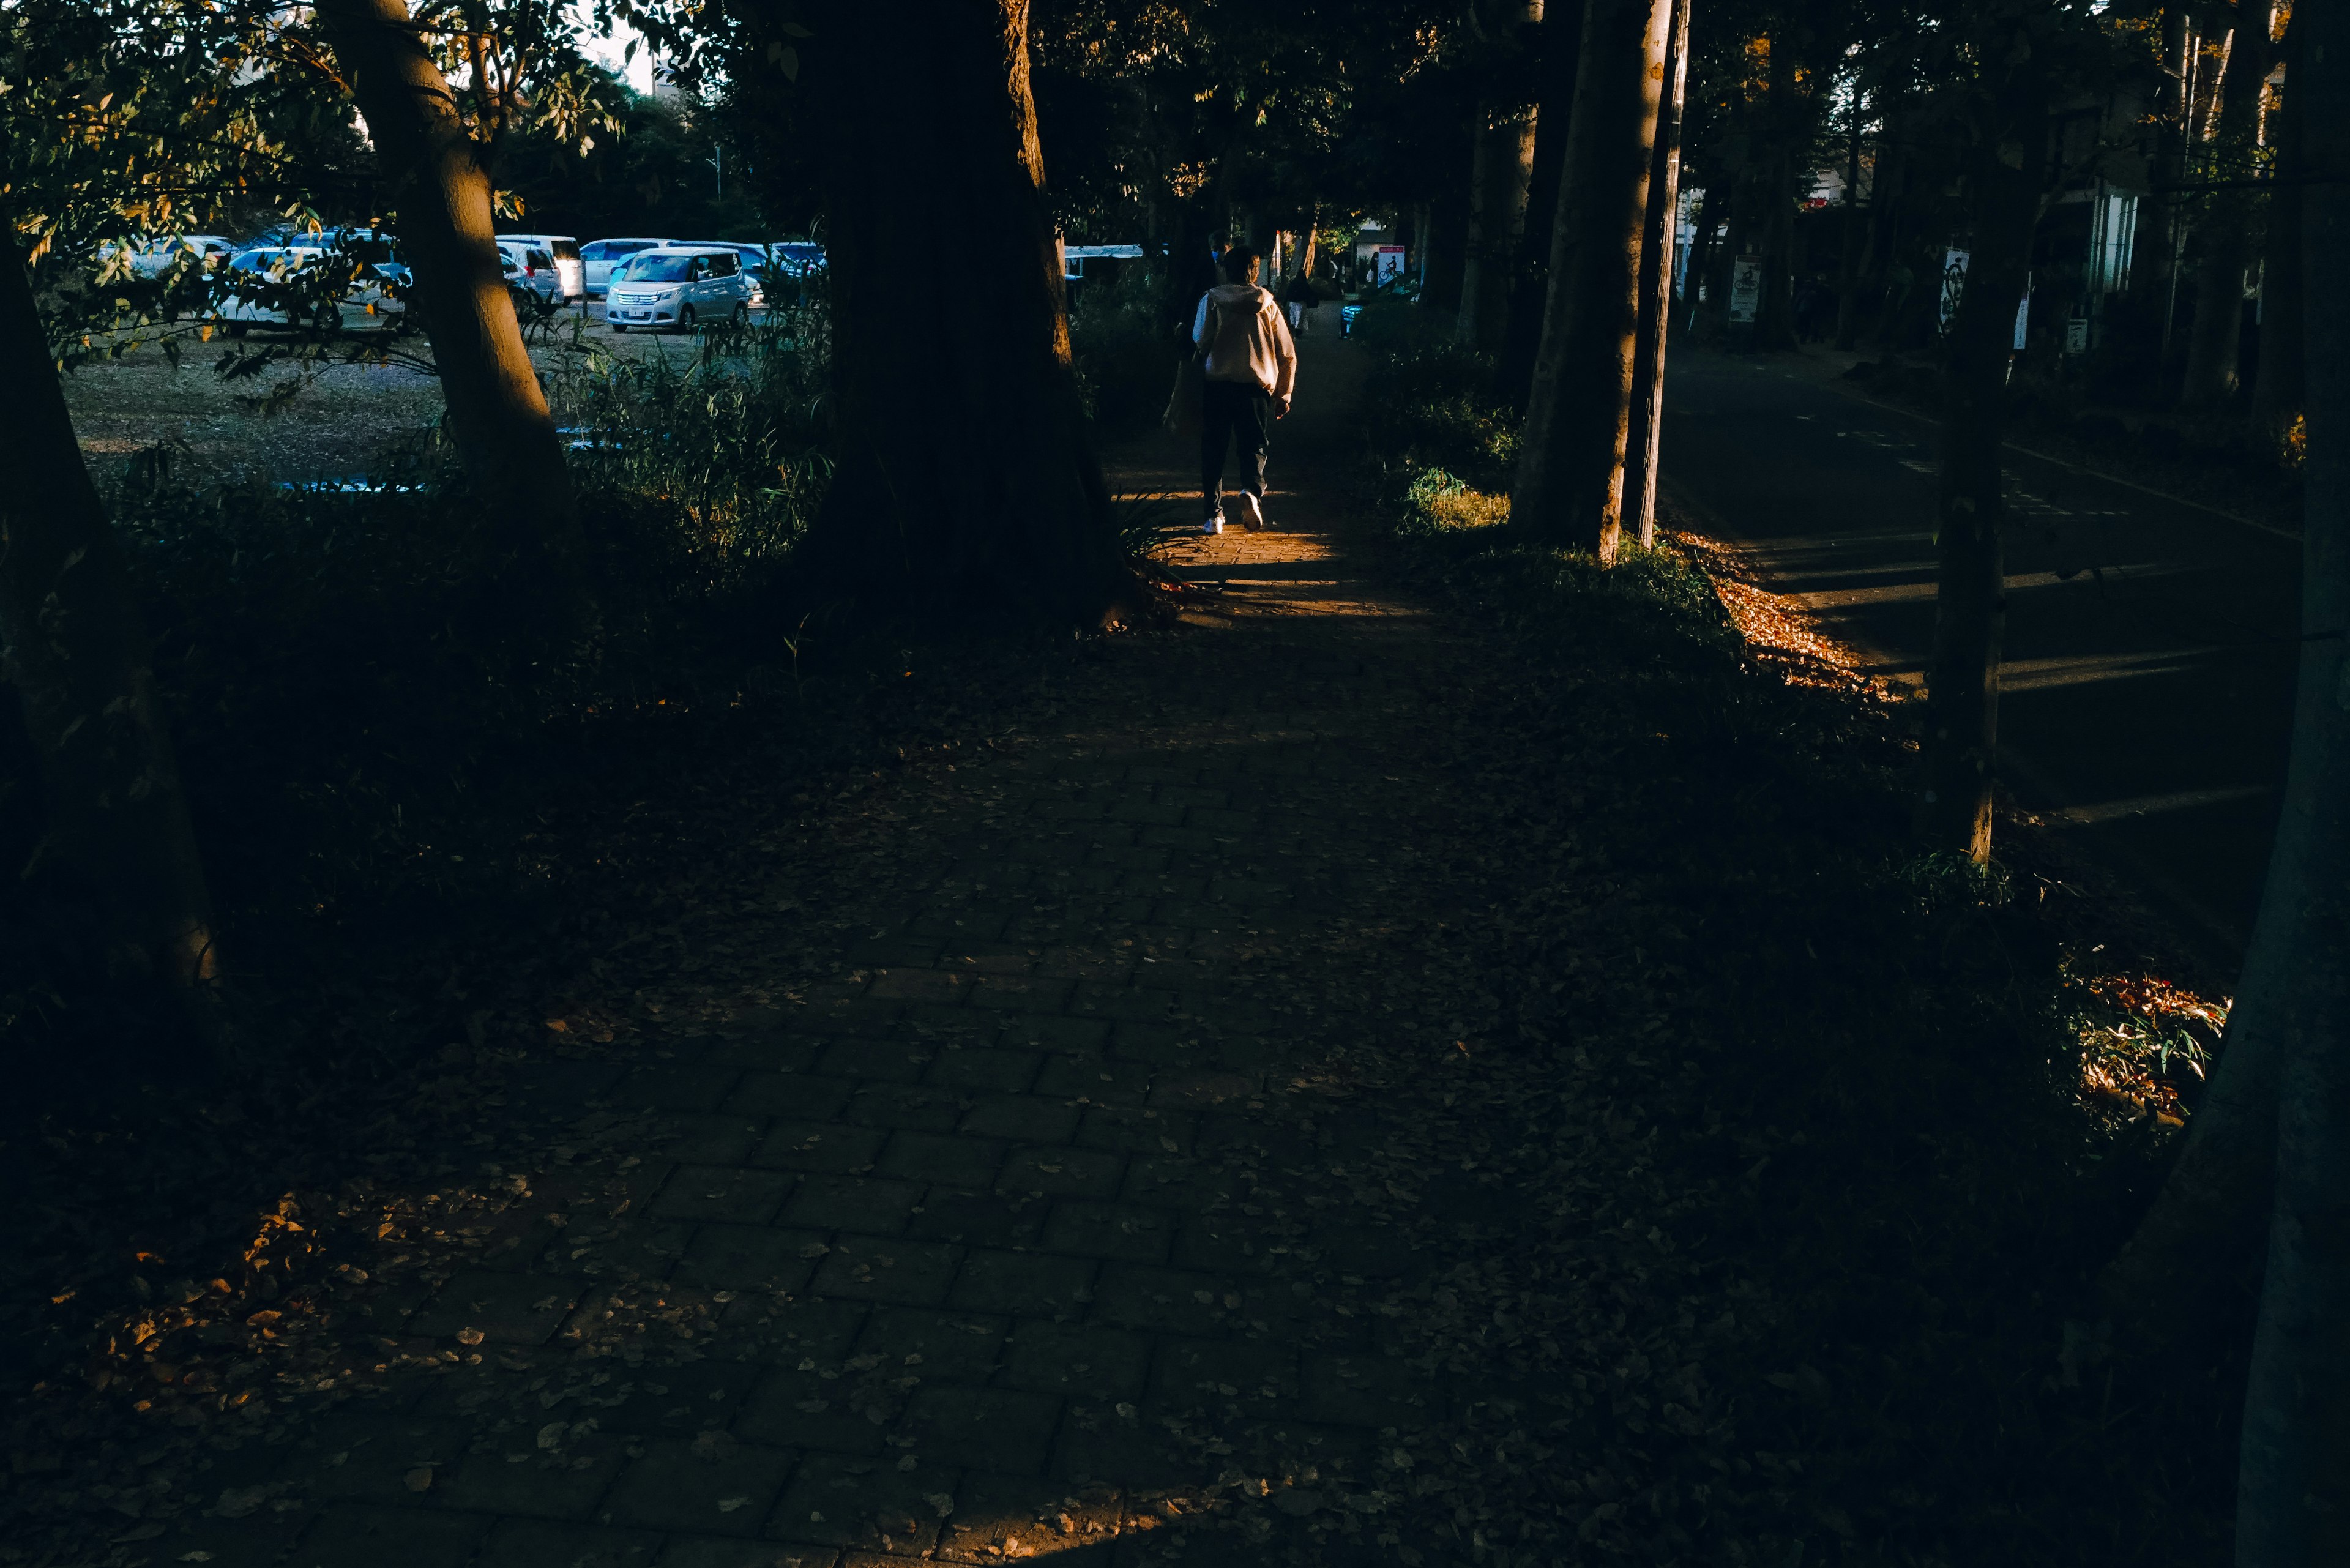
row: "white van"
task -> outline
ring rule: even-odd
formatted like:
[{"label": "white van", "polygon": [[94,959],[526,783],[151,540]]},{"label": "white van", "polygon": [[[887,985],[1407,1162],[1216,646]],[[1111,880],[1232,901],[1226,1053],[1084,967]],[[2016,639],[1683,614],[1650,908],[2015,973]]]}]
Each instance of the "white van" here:
[{"label": "white van", "polygon": [[691,331],[700,326],[726,322],[739,325],[748,321],[752,285],[742,270],[740,252],[726,246],[686,247],[670,246],[639,252],[612,276],[607,296],[606,321],[616,334],[633,327]]},{"label": "white van", "polygon": [[540,287],[537,279],[530,280],[534,291],[551,303],[577,301],[586,298],[585,270],[579,247],[573,236],[500,234],[494,237],[503,245],[516,245],[546,253],[553,267],[552,287]]},{"label": "white van", "polygon": [[[264,246],[241,251],[229,261],[225,275],[227,290],[220,301],[219,318],[231,337],[243,337],[254,326],[294,327],[296,323],[284,305],[266,300],[267,288],[239,294],[237,281],[247,276],[272,285],[284,285],[304,268],[346,264],[331,251],[317,246]],[[391,281],[379,265],[363,267],[336,303],[315,305],[314,328],[386,327],[403,306],[387,286]]]},{"label": "white van", "polygon": [[591,242],[578,249],[583,267],[583,286],[589,298],[600,298],[606,295],[612,274],[631,256],[639,252],[669,244],[669,241],[653,238],[608,238]]}]

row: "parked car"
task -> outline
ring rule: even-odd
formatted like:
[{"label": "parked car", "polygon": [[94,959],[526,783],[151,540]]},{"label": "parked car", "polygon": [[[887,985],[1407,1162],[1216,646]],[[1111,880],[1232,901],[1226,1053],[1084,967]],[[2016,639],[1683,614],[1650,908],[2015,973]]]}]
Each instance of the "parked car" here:
[{"label": "parked car", "polygon": [[517,306],[527,314],[544,314],[558,307],[567,297],[562,292],[562,278],[556,260],[548,250],[529,242],[502,240],[498,247],[508,265],[505,275],[510,286],[517,291]]},{"label": "parked car", "polygon": [[[296,301],[280,296],[275,285],[298,290],[303,270],[330,265],[339,254],[318,245],[255,247],[237,253],[227,264],[227,287],[219,305],[219,317],[231,337],[243,337],[254,326],[291,327],[296,325],[292,313]],[[331,301],[321,298],[305,303],[306,324],[322,328],[346,324],[354,314],[364,319],[388,317],[402,308],[380,265],[368,265]],[[241,281],[249,279],[262,286],[240,287]]]},{"label": "parked car", "polygon": [[580,248],[571,236],[543,234],[500,234],[495,237],[501,244],[516,244],[545,253],[556,282],[552,296],[566,303],[586,298],[585,269]]},{"label": "parked car", "polygon": [[666,246],[638,253],[613,277],[608,293],[606,321],[617,334],[635,326],[651,330],[665,327],[689,331],[700,326],[724,321],[739,324],[748,320],[752,286],[742,268],[740,252],[725,246],[683,247]]},{"label": "parked car", "polygon": [[588,297],[599,298],[606,295],[612,274],[633,254],[671,243],[660,239],[642,238],[614,238],[593,241],[578,248],[583,268],[583,287]]},{"label": "parked car", "polygon": [[[155,237],[129,253],[128,266],[133,276],[151,279],[162,275],[187,259],[196,271],[208,272],[226,263],[234,252],[234,244],[223,236],[191,234]],[[111,243],[100,250],[101,260],[111,261],[121,248]]]},{"label": "parked car", "polygon": [[780,282],[790,275],[781,265],[781,259],[775,247],[757,242],[704,241],[667,241],[661,248],[679,249],[729,249],[737,253],[743,274],[751,282],[752,293],[748,302],[754,310],[766,306],[770,281]]}]

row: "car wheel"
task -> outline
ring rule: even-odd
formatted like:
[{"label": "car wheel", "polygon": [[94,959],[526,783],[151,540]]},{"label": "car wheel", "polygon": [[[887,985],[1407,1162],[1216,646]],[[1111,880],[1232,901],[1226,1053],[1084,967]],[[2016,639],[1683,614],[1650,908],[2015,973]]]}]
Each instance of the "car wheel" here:
[{"label": "car wheel", "polygon": [[698,329],[698,319],[696,311],[692,306],[689,305],[681,308],[679,318],[679,331],[690,333]]},{"label": "car wheel", "polygon": [[729,323],[735,328],[740,329],[747,327],[750,319],[750,309],[747,304],[738,302],[732,312]]},{"label": "car wheel", "polygon": [[616,335],[627,333],[628,328],[624,324],[608,322],[610,331]]}]

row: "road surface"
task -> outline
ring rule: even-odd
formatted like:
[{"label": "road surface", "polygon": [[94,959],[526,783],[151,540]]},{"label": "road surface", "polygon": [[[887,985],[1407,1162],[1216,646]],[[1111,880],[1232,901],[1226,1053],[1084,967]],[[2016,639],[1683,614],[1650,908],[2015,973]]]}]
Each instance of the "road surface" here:
[{"label": "road surface", "polygon": [[[2289,535],[2013,450],[2008,468],[2015,513],[2007,545],[2009,607],[2002,677],[2002,776],[2017,799],[2054,821],[2187,921],[2216,958],[2239,956],[2258,899],[2288,745],[2298,618],[2299,542]],[[1932,423],[1772,356],[1676,353],[1668,387],[1664,475],[1701,526],[1739,549],[1772,587],[1813,610],[1825,633],[1861,651],[1872,673],[1918,680],[1930,646],[1934,598]]]}]

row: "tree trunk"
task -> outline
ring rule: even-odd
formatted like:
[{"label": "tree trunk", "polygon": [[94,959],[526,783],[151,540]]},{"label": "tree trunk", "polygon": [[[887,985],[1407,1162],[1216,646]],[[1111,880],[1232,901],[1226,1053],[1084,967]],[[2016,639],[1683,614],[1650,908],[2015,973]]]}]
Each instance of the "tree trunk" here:
[{"label": "tree trunk", "polygon": [[85,466],[10,221],[0,213],[10,244],[0,261],[0,462],[12,477],[0,493],[0,668],[17,690],[28,737],[37,754],[47,831],[26,874],[52,882],[69,901],[94,912],[107,944],[107,969],[126,985],[158,985],[188,997],[221,974],[206,881],[150,668],[147,639],[124,558]]},{"label": "tree trunk", "polygon": [[[890,8],[836,0],[808,20],[815,36],[801,42],[799,88],[817,94],[829,244],[838,465],[810,547],[815,563],[908,612],[998,616],[1007,609],[1059,624],[1097,627],[1131,581],[1111,529],[1109,496],[1082,415],[1029,84],[1026,0],[947,8],[912,30]],[[936,235],[956,234],[964,248],[951,306],[931,305]],[[768,90],[793,90],[776,71]]]},{"label": "tree trunk", "polygon": [[[1490,101],[1480,105],[1471,175],[1471,202],[1456,336],[1462,346],[1488,353],[1498,348],[1507,323],[1512,269],[1522,241],[1536,141],[1537,114],[1534,106]],[[1543,0],[1513,0],[1499,25],[1514,37],[1543,18]]]},{"label": "tree trunk", "polygon": [[2254,396],[2257,424],[2273,436],[2286,431],[2302,410],[2304,379],[2303,316],[2306,307],[2302,240],[2303,213],[2299,182],[2307,166],[2302,149],[2302,117],[2290,96],[2297,91],[2301,53],[2298,30],[2290,24],[2282,46],[2285,59],[2284,99],[2270,119],[2270,140],[2274,151],[2275,183],[2269,196],[2263,276],[2260,352]]},{"label": "tree trunk", "polygon": [[1469,198],[1459,190],[1448,189],[1438,193],[1429,204],[1430,225],[1422,287],[1418,303],[1434,312],[1457,314],[1462,294],[1469,217]]},{"label": "tree trunk", "polygon": [[1716,232],[1721,228],[1723,196],[1718,182],[1702,190],[1693,219],[1690,247],[1677,301],[1679,326],[1675,330],[1694,333],[1697,325],[1700,289],[1708,281],[1719,242]]},{"label": "tree trunk", "polygon": [[1764,164],[1767,201],[1762,213],[1761,296],[1754,326],[1754,348],[1766,351],[1794,350],[1799,345],[1794,313],[1794,216],[1798,178],[1796,140],[1808,151],[1812,143],[1808,111],[1796,102],[1795,58],[1783,33],[1770,38],[1769,82],[1770,86],[1769,121],[1774,144]]},{"label": "tree trunk", "polygon": [[[2025,109],[1977,131],[1971,183],[1977,221],[1963,294],[1950,332],[1939,444],[1937,594],[1918,825],[1932,846],[1983,862],[1990,856],[1998,698],[1997,670],[2004,618],[2002,458],[2007,378],[2016,314],[2026,286],[2046,149],[2045,113]],[[2021,168],[2001,161],[2002,142],[2021,141]]]},{"label": "tree trunk", "polygon": [[1581,0],[1551,0],[1545,6],[1539,34],[1543,86],[1525,213],[1513,272],[1508,313],[1499,354],[1495,383],[1510,406],[1523,411],[1530,393],[1546,293],[1548,258],[1573,109],[1582,16]]},{"label": "tree trunk", "polygon": [[[2232,400],[2239,389],[2244,276],[2251,256],[2252,192],[2240,188],[2220,190],[2209,195],[2197,235],[2199,254],[2194,310],[2180,406],[2189,409],[2218,408]],[[2241,180],[2250,172],[2250,151],[2255,142],[2269,47],[2270,6],[2265,0],[2256,0],[2247,7],[2229,51],[2224,76],[2212,86],[2220,99],[2216,141],[2220,158],[2211,171],[2219,181]]]},{"label": "tree trunk", "polygon": [[2166,308],[2171,297],[2171,278],[2183,198],[2176,189],[2184,182],[2188,127],[2187,79],[2189,73],[2193,36],[2186,0],[2178,0],[2163,8],[2161,62],[2154,109],[2147,168],[2154,189],[2141,200],[2132,253],[2131,293],[2148,303],[2149,314]]},{"label": "tree trunk", "polygon": [[1613,560],[1620,533],[1623,477],[1640,297],[1640,249],[1671,14],[1670,0],[1588,0],[1582,43],[1577,90],[1551,254],[1549,295],[1513,495],[1513,524],[1544,544],[1590,550],[1604,563]]},{"label": "tree trunk", "polygon": [[448,410],[450,430],[470,478],[521,550],[534,553],[545,540],[537,520],[569,521],[575,500],[560,440],[521,335],[496,244],[490,175],[461,119],[457,102],[401,0],[318,0],[317,14],[397,197],[402,252],[413,273],[413,301],[421,308]]},{"label": "tree trunk", "polygon": [[1833,347],[1839,351],[1851,352],[1856,348],[1859,326],[1862,251],[1864,224],[1859,195],[1864,130],[1861,91],[1856,81],[1852,90],[1851,124],[1848,151],[1839,265],[1837,320]]},{"label": "tree trunk", "polygon": [[[2350,664],[2339,629],[2350,625],[2350,311],[2338,290],[2319,288],[2306,301],[2309,446],[2304,478],[2303,630],[2293,742],[2282,813],[2254,939],[2282,1045],[2269,1251],[2246,1396],[2239,1481],[2236,1563],[2242,1568],[2293,1568],[2350,1562]],[[2334,172],[2350,167],[2350,32],[2338,7],[2313,5],[2293,24],[2308,30],[2296,85],[2309,168]],[[2336,180],[2304,186],[2303,260],[2312,276],[2336,262],[2350,241],[2350,198]]]},{"label": "tree trunk", "polygon": [[1667,350],[1673,311],[1673,260],[1676,247],[1683,107],[1691,0],[1673,0],[1665,88],[1656,128],[1640,264],[1641,310],[1633,377],[1630,428],[1627,433],[1624,503],[1628,525],[1643,548],[1653,545]]}]

